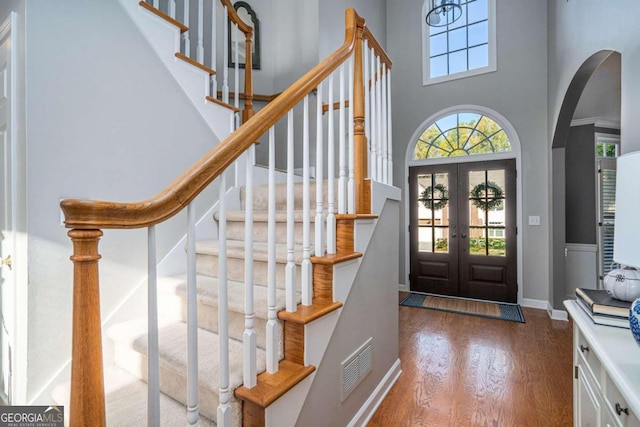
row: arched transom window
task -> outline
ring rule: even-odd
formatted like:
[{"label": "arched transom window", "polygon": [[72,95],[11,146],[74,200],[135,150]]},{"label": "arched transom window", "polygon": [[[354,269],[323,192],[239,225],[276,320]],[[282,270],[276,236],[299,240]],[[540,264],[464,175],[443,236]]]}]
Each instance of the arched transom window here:
[{"label": "arched transom window", "polygon": [[495,153],[510,152],[512,148],[507,135],[501,126],[486,115],[468,112],[459,112],[444,117],[429,125],[419,137],[414,150],[414,160],[464,156]]}]

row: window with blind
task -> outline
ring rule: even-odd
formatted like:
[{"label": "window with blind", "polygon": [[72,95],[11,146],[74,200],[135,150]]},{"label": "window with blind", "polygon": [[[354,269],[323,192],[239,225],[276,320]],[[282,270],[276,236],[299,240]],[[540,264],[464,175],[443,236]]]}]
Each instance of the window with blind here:
[{"label": "window with blind", "polygon": [[598,173],[597,197],[598,201],[598,237],[599,271],[600,280],[602,281],[605,275],[612,269],[613,259],[614,233],[615,217],[616,205],[615,201],[616,181],[616,158],[619,152],[619,137],[606,135],[606,136],[596,134],[596,153]]}]

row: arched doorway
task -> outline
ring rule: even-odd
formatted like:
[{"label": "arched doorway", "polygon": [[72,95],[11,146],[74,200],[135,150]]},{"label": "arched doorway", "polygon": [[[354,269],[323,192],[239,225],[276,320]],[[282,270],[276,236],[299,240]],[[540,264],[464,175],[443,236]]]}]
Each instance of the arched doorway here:
[{"label": "arched doorway", "polygon": [[521,246],[517,231],[520,220],[518,213],[521,205],[520,186],[516,171],[519,166],[519,141],[513,128],[500,114],[487,108],[467,105],[448,108],[429,118],[416,130],[407,151],[406,217],[408,225],[407,247],[410,289],[414,291],[500,301],[516,302],[521,299],[518,288],[521,260]]},{"label": "arched doorway", "polygon": [[[564,96],[553,136],[552,149],[552,241],[552,278],[550,297],[553,308],[562,310],[562,301],[573,295],[572,287],[596,287],[598,281],[595,263],[601,264],[605,258],[602,253],[595,254],[602,249],[598,241],[603,223],[600,219],[598,193],[597,165],[599,161],[594,140],[599,132],[612,132],[611,125],[602,125],[600,108],[592,108],[588,114],[577,117],[576,113],[584,109],[585,94],[595,94],[593,105],[602,108],[610,104],[605,98],[607,94],[593,87],[595,82],[598,87],[602,82],[602,76],[597,77],[606,64],[617,61],[618,121],[620,108],[619,102],[620,94],[620,53],[610,50],[603,50],[595,53],[585,60],[574,75]],[[579,198],[583,201],[583,205],[574,203],[570,196],[578,193],[571,181],[579,182]],[[579,258],[572,257],[569,246],[581,246],[585,248]],[[576,148],[573,135],[581,131],[580,142],[589,142],[589,146]],[[572,285],[571,277],[575,275],[575,271],[580,272],[579,285]],[[575,259],[590,267],[586,269],[576,265]],[[588,256],[591,261],[580,261]],[[579,170],[572,165],[580,165]]]}]

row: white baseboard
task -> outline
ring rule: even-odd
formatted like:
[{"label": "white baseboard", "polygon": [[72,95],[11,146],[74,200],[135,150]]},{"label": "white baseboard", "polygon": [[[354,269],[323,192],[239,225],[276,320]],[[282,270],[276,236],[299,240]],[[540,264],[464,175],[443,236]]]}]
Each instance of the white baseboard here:
[{"label": "white baseboard", "polygon": [[400,359],[397,359],[396,361],[385,375],[378,385],[364,404],[348,424],[348,427],[357,426],[366,426],[379,406],[399,377],[402,372],[400,368]]},{"label": "white baseboard", "polygon": [[568,313],[564,310],[557,310],[552,308],[551,304],[548,304],[547,311],[548,312],[551,319],[556,320],[568,321]]},{"label": "white baseboard", "polygon": [[538,309],[547,310],[548,305],[549,307],[549,302],[544,300],[540,300],[534,299],[523,298],[521,302],[521,306],[526,307]]},{"label": "white baseboard", "polygon": [[401,291],[409,292],[410,290],[409,286],[406,284],[398,284],[398,290]]},{"label": "white baseboard", "polygon": [[555,310],[548,301],[542,300],[523,298],[520,304],[524,307],[532,308],[537,309],[546,310],[550,318],[554,320],[562,320],[567,321],[568,317],[567,312],[563,310]]}]

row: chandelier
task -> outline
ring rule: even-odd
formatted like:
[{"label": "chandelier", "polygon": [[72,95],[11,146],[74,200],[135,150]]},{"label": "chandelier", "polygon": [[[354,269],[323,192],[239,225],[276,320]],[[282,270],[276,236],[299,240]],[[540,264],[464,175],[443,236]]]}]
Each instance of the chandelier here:
[{"label": "chandelier", "polygon": [[426,17],[426,22],[429,26],[438,27],[449,25],[459,19],[462,13],[462,9],[460,5],[461,0],[428,0],[429,10]]}]

